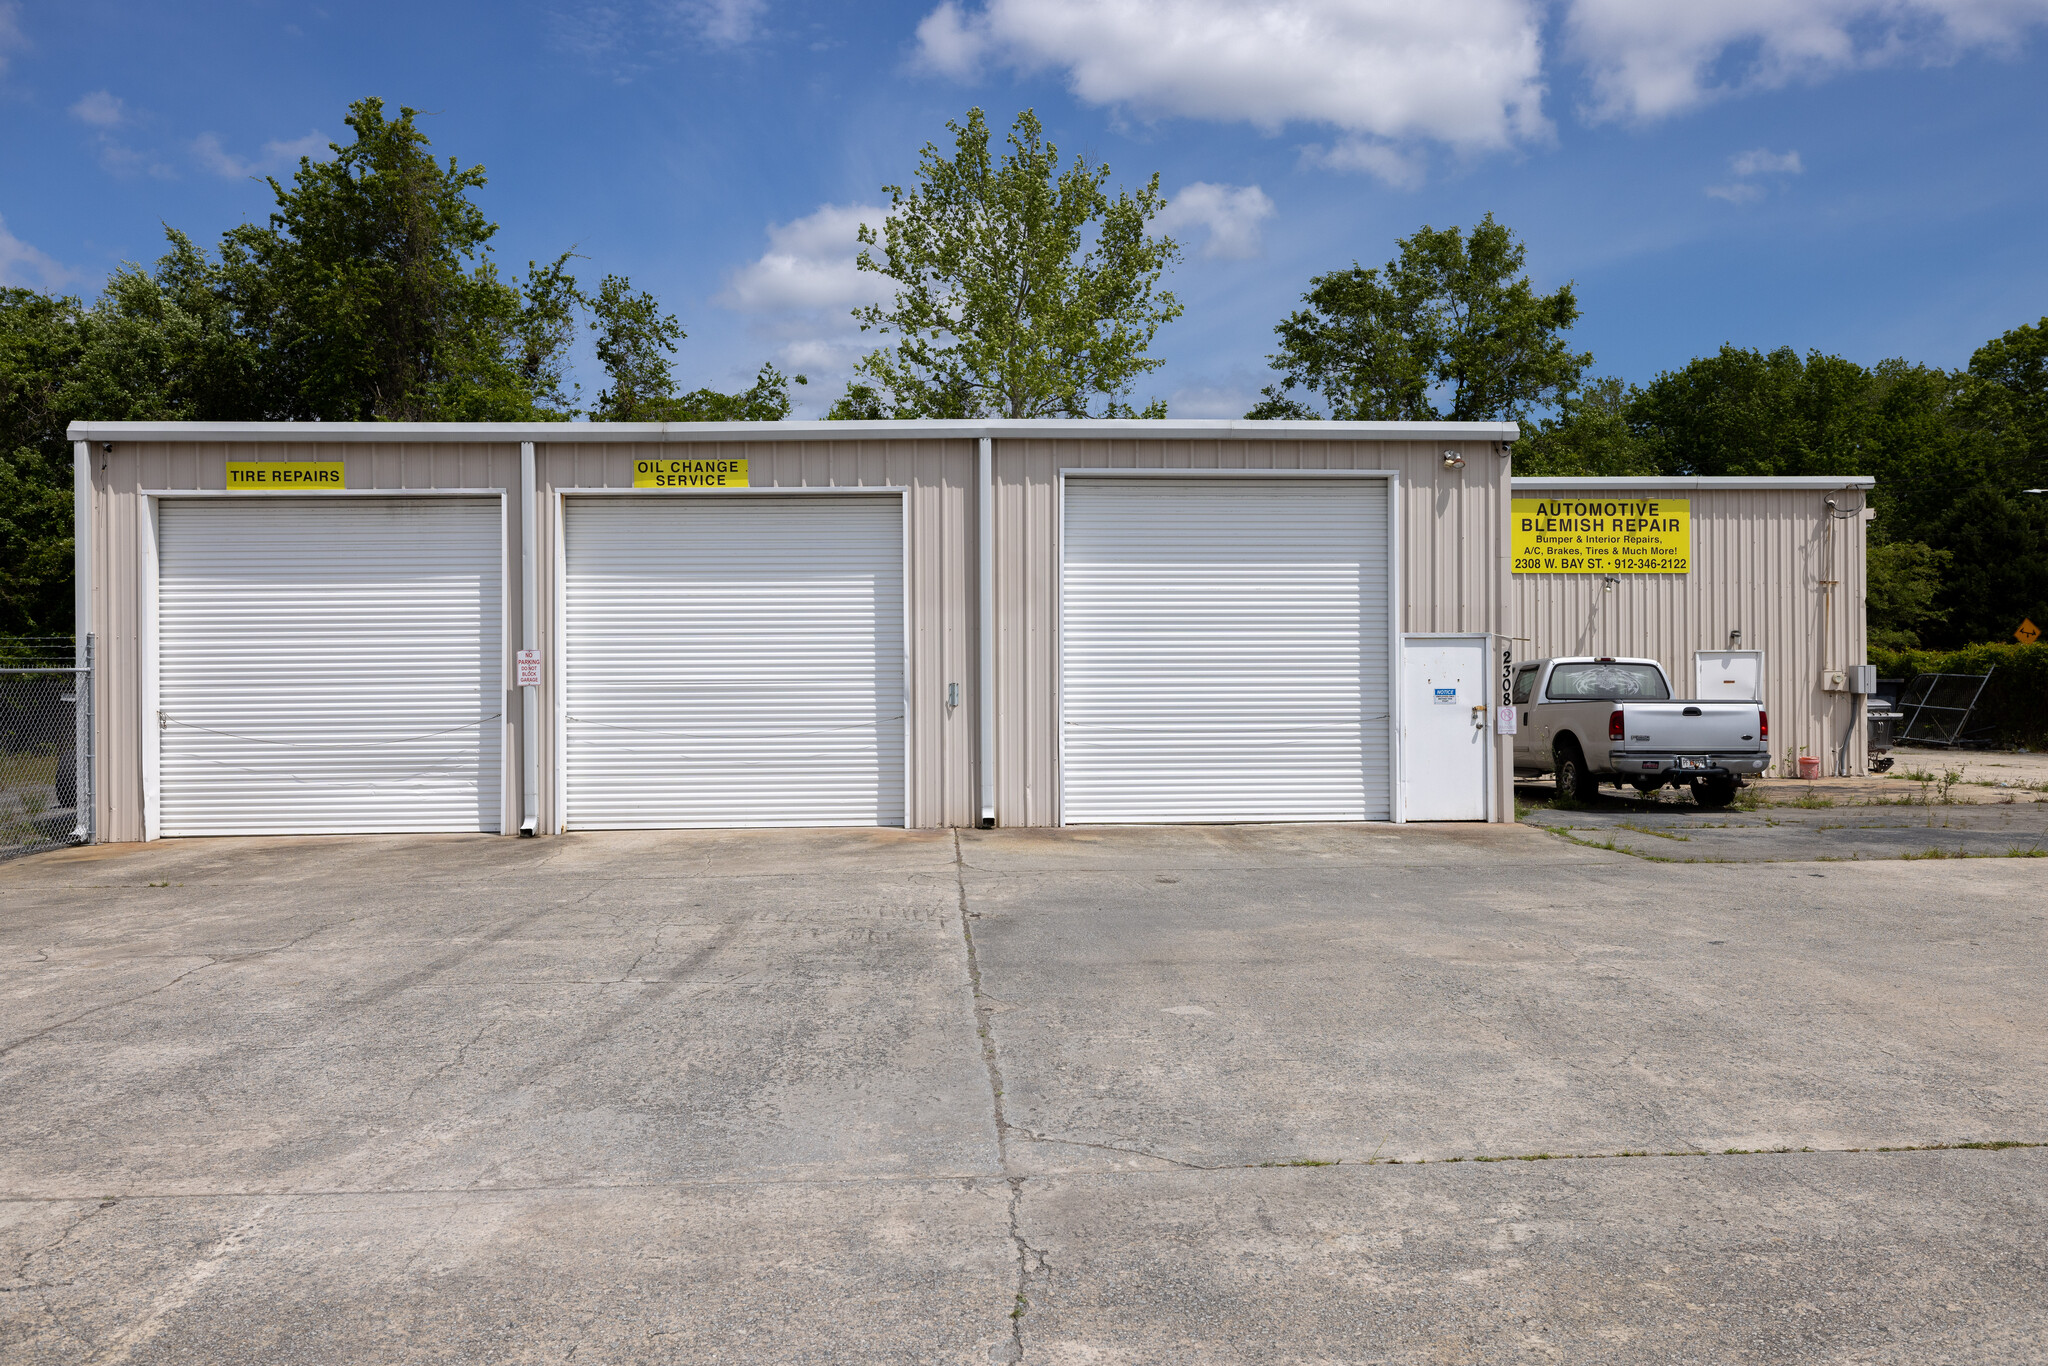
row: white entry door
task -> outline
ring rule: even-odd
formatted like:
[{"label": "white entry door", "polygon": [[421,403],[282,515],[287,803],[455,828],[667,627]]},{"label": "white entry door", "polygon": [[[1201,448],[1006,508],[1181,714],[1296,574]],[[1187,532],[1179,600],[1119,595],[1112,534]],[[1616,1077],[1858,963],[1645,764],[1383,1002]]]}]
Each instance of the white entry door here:
[{"label": "white entry door", "polygon": [[1390,820],[1391,816],[1389,499],[1385,479],[1089,477],[1064,480],[1061,597],[1061,820],[1066,823]]},{"label": "white entry door", "polygon": [[1762,651],[1729,650],[1710,652],[1696,652],[1696,677],[1692,699],[1761,701]]},{"label": "white entry door", "polygon": [[563,694],[565,816],[570,829],[904,824],[905,697],[902,499],[895,496],[682,495],[569,498],[565,504]]},{"label": "white entry door", "polygon": [[1482,821],[1487,819],[1488,774],[1493,754],[1489,684],[1490,636],[1455,637],[1412,636],[1404,638],[1402,678],[1404,819],[1412,821]]},{"label": "white entry door", "polygon": [[497,831],[502,823],[500,760],[505,677],[501,645],[502,505],[496,498],[272,497],[160,500],[156,630],[157,833],[165,835]]}]

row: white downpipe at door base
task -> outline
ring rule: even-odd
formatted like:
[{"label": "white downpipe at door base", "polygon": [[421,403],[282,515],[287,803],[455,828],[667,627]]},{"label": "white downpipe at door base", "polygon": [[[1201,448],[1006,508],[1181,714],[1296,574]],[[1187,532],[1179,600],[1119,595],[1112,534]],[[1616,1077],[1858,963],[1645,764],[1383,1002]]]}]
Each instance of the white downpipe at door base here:
[{"label": "white downpipe at door base", "polygon": [[979,439],[977,504],[978,596],[977,642],[979,655],[977,684],[979,799],[979,824],[986,828],[995,825],[995,666],[993,506],[993,439],[985,437]]},{"label": "white downpipe at door base", "polygon": [[[534,442],[521,442],[520,480],[521,554],[521,604],[522,610],[521,651],[538,649],[538,579],[536,555],[537,523],[536,459]],[[518,832],[523,838],[537,835],[540,775],[538,687],[522,686],[522,715],[521,744],[523,775],[522,817]]]}]

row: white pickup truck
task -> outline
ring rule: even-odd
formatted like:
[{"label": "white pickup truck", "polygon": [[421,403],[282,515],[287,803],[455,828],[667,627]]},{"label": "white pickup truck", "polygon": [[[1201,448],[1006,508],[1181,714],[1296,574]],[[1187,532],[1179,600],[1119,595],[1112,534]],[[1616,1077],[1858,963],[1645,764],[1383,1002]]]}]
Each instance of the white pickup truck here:
[{"label": "white pickup truck", "polygon": [[1757,701],[1673,699],[1668,677],[1658,661],[1632,658],[1553,658],[1517,665],[1511,688],[1516,724],[1514,764],[1518,777],[1554,773],[1559,794],[1590,802],[1603,784],[1628,785],[1645,794],[1665,786],[1689,785],[1698,805],[1717,808],[1730,804],[1747,775],[1759,774],[1769,765],[1767,713]]}]

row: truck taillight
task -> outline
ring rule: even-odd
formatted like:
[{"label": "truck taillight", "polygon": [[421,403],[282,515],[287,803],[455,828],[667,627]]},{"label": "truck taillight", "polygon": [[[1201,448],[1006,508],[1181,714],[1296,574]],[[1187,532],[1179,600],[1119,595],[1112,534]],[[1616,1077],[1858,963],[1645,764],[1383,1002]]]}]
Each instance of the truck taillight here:
[{"label": "truck taillight", "polygon": [[1617,741],[1624,739],[1625,731],[1624,714],[1622,710],[1617,709],[1611,712],[1608,724],[1608,731],[1609,739]]},{"label": "truck taillight", "polygon": [[1759,738],[1767,740],[1769,735],[1768,715],[1767,711],[1759,710]]}]

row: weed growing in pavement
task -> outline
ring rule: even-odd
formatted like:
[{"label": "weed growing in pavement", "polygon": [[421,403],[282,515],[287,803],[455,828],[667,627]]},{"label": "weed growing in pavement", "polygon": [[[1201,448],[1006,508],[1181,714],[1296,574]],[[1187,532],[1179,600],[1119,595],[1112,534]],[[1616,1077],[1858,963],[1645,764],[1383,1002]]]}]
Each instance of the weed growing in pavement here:
[{"label": "weed growing in pavement", "polygon": [[1690,842],[1690,836],[1670,832],[1627,821],[1618,822],[1618,827],[1665,839],[1683,842]]}]

